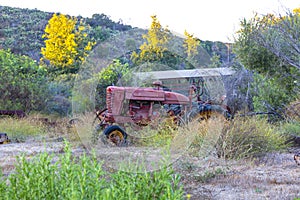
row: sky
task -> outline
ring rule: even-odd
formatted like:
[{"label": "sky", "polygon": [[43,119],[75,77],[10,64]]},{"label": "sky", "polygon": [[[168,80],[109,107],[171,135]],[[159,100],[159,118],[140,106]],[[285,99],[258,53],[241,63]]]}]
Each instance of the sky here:
[{"label": "sky", "polygon": [[233,42],[234,35],[240,28],[239,23],[243,18],[250,19],[254,16],[254,13],[262,14],[271,13],[277,14],[282,13],[300,6],[300,0],[46,0],[0,0],[0,5],[13,7],[35,9],[50,12],[57,12],[74,16],[80,15],[84,17],[90,17],[94,14],[104,14],[110,17],[114,21],[122,20],[123,23],[135,27],[146,29],[150,27],[152,21],[151,16],[156,15],[160,23],[163,27],[167,27],[177,35],[183,35],[185,30],[201,40],[205,40],[227,42]]}]

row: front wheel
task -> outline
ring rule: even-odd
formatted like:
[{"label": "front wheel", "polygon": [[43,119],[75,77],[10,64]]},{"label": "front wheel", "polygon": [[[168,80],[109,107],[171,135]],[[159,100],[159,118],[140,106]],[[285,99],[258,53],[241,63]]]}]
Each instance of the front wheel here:
[{"label": "front wheel", "polygon": [[103,134],[106,136],[107,140],[116,145],[116,146],[120,146],[126,143],[127,134],[126,133],[123,129],[116,125],[113,125],[109,126],[103,130]]}]

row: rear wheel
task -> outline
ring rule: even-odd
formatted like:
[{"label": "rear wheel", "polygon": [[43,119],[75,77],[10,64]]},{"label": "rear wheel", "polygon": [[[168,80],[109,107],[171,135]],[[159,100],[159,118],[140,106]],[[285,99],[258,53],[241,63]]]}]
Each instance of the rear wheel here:
[{"label": "rear wheel", "polygon": [[231,116],[227,111],[223,111],[213,110],[199,112],[199,111],[195,109],[190,112],[187,117],[188,123],[193,123],[198,122],[196,123],[201,123],[209,121],[218,121],[222,123],[226,123],[230,118],[231,120]]},{"label": "rear wheel", "polygon": [[103,133],[106,137],[108,141],[109,141],[117,146],[121,146],[125,144],[126,142],[127,135],[125,131],[118,126],[116,125],[111,125],[113,126],[108,126],[108,127],[104,129]]}]

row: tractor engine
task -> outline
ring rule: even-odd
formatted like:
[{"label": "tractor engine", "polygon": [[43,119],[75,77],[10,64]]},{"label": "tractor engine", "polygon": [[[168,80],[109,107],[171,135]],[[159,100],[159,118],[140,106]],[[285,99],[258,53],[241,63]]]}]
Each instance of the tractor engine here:
[{"label": "tractor engine", "polygon": [[142,101],[130,100],[129,105],[129,114],[134,123],[144,126],[148,125],[150,122],[156,119],[160,116],[161,112],[160,114],[161,107],[162,109],[160,102],[148,101]]}]

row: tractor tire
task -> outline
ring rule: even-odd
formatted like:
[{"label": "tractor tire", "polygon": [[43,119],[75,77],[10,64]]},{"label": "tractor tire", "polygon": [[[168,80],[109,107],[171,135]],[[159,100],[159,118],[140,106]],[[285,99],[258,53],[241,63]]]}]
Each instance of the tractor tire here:
[{"label": "tractor tire", "polygon": [[110,126],[109,126],[103,130],[103,134],[106,136],[107,140],[116,145],[117,146],[124,146],[122,145],[126,144],[127,135],[125,131],[123,129],[116,125],[112,125]]},{"label": "tractor tire", "polygon": [[209,106],[205,108],[198,106],[200,107],[196,108],[195,107],[189,112],[187,116],[188,122],[194,121],[196,118],[199,122],[201,121],[216,118],[224,118],[224,120],[228,120],[232,119],[232,116],[229,111],[225,109],[218,105],[209,105]]}]

